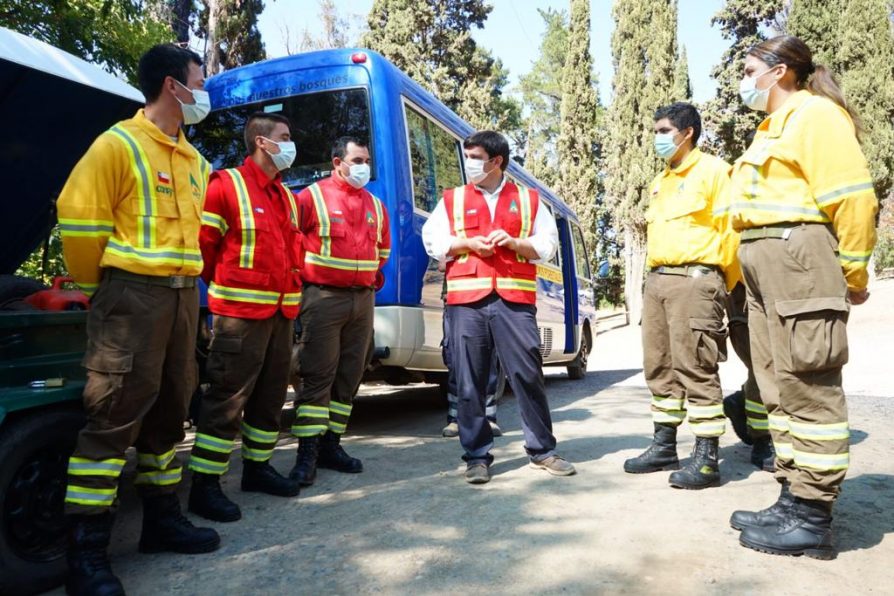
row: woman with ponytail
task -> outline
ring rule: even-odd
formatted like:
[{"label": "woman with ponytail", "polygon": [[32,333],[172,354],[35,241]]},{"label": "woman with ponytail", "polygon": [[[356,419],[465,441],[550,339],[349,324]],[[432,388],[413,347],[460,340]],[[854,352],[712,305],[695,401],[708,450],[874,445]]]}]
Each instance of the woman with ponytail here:
[{"label": "woman with ponytail", "polygon": [[746,106],[769,114],[758,127],[753,142],[732,168],[731,222],[741,233],[739,256],[748,292],[749,322],[754,370],[768,413],[770,430],[777,456],[775,477],[782,487],[778,500],[771,507],[757,512],[736,511],[730,524],[741,531],[740,544],[763,552],[829,559],[835,556],[832,535],[832,511],[849,463],[847,408],[842,386],[842,368],[848,358],[846,324],[850,306],[867,301],[867,266],[875,241],[874,217],[878,207],[869,170],[858,140],[859,123],[829,70],[813,63],[811,50],[796,36],[780,36],[754,45],[747,54],[739,93]]}]

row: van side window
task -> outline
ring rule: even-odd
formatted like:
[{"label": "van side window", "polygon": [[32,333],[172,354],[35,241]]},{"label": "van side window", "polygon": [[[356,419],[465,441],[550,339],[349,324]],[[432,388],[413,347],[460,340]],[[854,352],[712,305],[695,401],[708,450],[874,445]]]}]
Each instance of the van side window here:
[{"label": "van side window", "polygon": [[[561,244],[561,234],[560,237],[560,245],[556,251],[552,258],[548,263],[558,268],[561,268],[561,255],[563,251]],[[551,204],[545,201],[541,200],[540,204],[541,208],[546,208],[547,210],[556,221],[557,228],[559,223],[554,210]]]},{"label": "van side window", "polygon": [[422,114],[405,104],[404,108],[408,130],[409,150],[412,170],[415,207],[431,214],[442,195],[444,190],[463,185],[460,141]]},{"label": "van side window", "polygon": [[572,232],[576,266],[576,272],[578,277],[587,279],[591,279],[588,256],[582,233],[580,227],[576,223],[572,225]]}]

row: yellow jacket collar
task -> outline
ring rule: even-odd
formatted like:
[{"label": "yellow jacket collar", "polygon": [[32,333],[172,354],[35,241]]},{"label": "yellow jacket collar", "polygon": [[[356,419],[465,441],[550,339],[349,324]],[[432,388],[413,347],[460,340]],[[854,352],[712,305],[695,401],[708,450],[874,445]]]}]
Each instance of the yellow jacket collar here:
[{"label": "yellow jacket collar", "polygon": [[139,109],[134,118],[135,124],[147,133],[151,137],[160,143],[172,146],[180,146],[186,141],[182,130],[178,130],[178,138],[177,142],[163,132],[152,122],[145,116],[144,109]]},{"label": "yellow jacket collar", "polygon": [[698,148],[693,148],[683,161],[675,168],[671,168],[669,164],[666,166],[664,174],[666,176],[672,173],[679,175],[684,173],[695,165],[701,158],[702,154]]},{"label": "yellow jacket collar", "polygon": [[791,95],[776,111],[769,115],[759,125],[758,130],[766,131],[769,137],[779,137],[782,133],[788,118],[802,106],[812,95],[808,90],[799,90]]}]

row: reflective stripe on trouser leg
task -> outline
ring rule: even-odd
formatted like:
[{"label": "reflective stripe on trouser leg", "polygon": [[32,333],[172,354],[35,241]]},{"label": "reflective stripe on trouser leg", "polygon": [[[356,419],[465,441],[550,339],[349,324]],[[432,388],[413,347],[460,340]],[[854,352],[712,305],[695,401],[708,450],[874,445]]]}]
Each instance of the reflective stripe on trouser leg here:
[{"label": "reflective stripe on trouser leg", "polygon": [[69,459],[68,472],[68,483],[65,498],[65,503],[90,507],[107,508],[113,505],[116,498],[118,481],[125,462],[124,459],[116,458],[96,460],[73,456]]},{"label": "reflective stripe on trouser leg", "polygon": [[177,460],[175,450],[171,450],[162,454],[137,453],[138,464],[136,477],[134,481],[136,485],[163,486],[170,486],[178,484],[181,480],[182,468]]},{"label": "reflective stripe on trouser leg", "polygon": [[196,433],[195,439],[188,466],[190,470],[201,473],[219,475],[223,474],[228,470],[229,458],[235,444],[234,440],[223,439],[204,433]]},{"label": "reflective stripe on trouser leg", "polygon": [[725,430],[725,418],[723,411],[722,404],[703,406],[688,404],[687,408],[689,420],[689,425],[692,430],[694,435],[698,437],[717,437],[722,435]]},{"label": "reflective stripe on trouser leg", "polygon": [[296,418],[291,428],[291,434],[299,438],[317,436],[324,434],[329,427],[329,408],[321,406],[317,406],[305,404],[300,404],[296,411]]},{"label": "reflective stripe on trouser leg", "polygon": [[336,434],[344,434],[346,430],[347,425],[352,409],[352,405],[338,402],[332,400],[329,406],[329,429]]},{"label": "reflective stripe on trouser leg", "polygon": [[257,462],[266,462],[271,458],[278,439],[278,431],[262,430],[251,426],[244,421],[241,426],[242,442],[242,458]]},{"label": "reflective stripe on trouser leg", "polygon": [[760,402],[751,400],[746,397],[745,402],[745,407],[747,419],[747,425],[754,435],[765,435],[769,430],[769,426],[768,413],[766,407]]},{"label": "reflective stripe on trouser leg", "polygon": [[654,423],[671,426],[679,426],[686,417],[686,412],[683,399],[664,396],[654,396],[653,394],[651,404],[652,419]]}]

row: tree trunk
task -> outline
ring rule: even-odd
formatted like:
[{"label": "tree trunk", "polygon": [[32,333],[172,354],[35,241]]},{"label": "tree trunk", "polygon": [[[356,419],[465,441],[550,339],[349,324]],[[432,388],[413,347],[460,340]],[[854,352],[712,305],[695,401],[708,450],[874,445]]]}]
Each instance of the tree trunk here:
[{"label": "tree trunk", "polygon": [[627,227],[624,232],[625,286],[625,300],[627,311],[628,323],[638,324],[641,318],[643,295],[643,286],[646,250],[644,235],[638,230]]},{"label": "tree trunk", "polygon": [[219,46],[218,23],[219,23],[221,8],[221,0],[205,0],[208,10],[207,37],[207,44],[205,64],[206,68],[205,76],[209,77],[219,73],[221,69],[221,64]]}]

